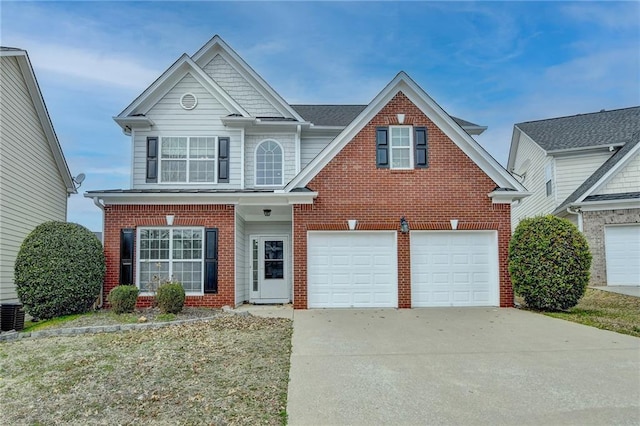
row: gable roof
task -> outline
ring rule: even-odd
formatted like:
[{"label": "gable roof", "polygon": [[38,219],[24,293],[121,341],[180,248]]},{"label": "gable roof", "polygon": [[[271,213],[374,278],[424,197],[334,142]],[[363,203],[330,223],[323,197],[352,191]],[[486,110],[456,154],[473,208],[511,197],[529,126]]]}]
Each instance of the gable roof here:
[{"label": "gable roof", "polygon": [[422,111],[474,162],[500,187],[514,189],[512,196],[517,199],[527,195],[525,188],[492,157],[450,116],[421,88],[404,72],[400,72],[344,130],[290,182],[285,186],[285,191],[289,191],[295,188],[306,186],[351,140],[382,109],[397,93],[401,92]]},{"label": "gable roof", "polygon": [[191,57],[199,67],[203,67],[217,55],[222,55],[227,61],[231,60],[232,66],[257,90],[286,118],[293,118],[300,122],[305,121],[275,90],[236,53],[219,35],[215,35]]},{"label": "gable roof", "polygon": [[603,146],[622,146],[636,132],[640,130],[640,106],[608,111],[603,110],[598,112],[519,123],[514,126],[525,133],[536,143],[547,152]]},{"label": "gable roof", "polygon": [[129,117],[138,116],[142,116],[148,112],[158,101],[163,96],[177,84],[185,75],[190,74],[208,91],[217,99],[232,113],[247,117],[250,115],[242,107],[191,59],[188,55],[184,54],[176,61],[140,95],[114,119],[119,124]]},{"label": "gable roof", "polygon": [[18,48],[6,47],[0,47],[0,57],[15,57],[26,84],[28,91],[37,114],[46,138],[53,155],[57,168],[69,194],[76,194],[77,190],[70,172],[59,141],[56,134],[43,97],[28,55],[27,51]]},{"label": "gable roof", "polygon": [[[590,195],[623,168],[626,163],[636,155],[640,155],[640,130],[632,136],[630,141],[628,142],[605,162],[570,195],[564,200],[554,212],[556,214],[562,212],[573,203],[585,201],[589,198],[593,201],[604,196],[592,196]],[[621,194],[617,194],[613,199],[620,199]]]},{"label": "gable roof", "polygon": [[[305,120],[312,123],[317,126],[343,127],[351,123],[368,105],[291,105]],[[453,120],[457,122],[461,127],[471,134],[480,134],[488,127],[478,125],[462,119],[452,116]]]}]

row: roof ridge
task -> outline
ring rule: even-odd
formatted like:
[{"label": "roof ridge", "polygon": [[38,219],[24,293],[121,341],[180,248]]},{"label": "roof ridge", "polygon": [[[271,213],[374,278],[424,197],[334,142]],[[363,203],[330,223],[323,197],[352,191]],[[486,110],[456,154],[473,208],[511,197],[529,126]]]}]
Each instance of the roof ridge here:
[{"label": "roof ridge", "polygon": [[522,122],[516,124],[516,126],[521,124],[536,123],[546,121],[550,121],[562,119],[572,118],[598,114],[616,112],[626,110],[636,109],[640,109],[640,104],[639,106],[635,106],[620,108],[613,109],[609,110],[603,109],[599,111],[589,112],[563,116],[558,117],[554,117],[543,119],[526,121]]}]

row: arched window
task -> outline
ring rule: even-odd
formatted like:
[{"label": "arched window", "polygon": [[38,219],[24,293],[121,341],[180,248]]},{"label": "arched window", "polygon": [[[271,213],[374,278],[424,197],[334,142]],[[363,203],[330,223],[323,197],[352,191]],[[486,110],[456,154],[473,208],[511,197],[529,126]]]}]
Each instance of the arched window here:
[{"label": "arched window", "polygon": [[283,150],[279,143],[273,140],[267,140],[260,143],[256,148],[255,163],[255,182],[257,186],[269,186],[282,185],[283,179]]}]

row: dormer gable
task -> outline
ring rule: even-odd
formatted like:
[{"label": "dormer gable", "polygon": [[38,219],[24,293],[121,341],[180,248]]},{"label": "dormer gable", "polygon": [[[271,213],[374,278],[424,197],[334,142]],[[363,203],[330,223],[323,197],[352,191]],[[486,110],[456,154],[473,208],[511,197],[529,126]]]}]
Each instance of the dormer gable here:
[{"label": "dormer gable", "polygon": [[223,105],[230,115],[249,117],[249,113],[207,74],[185,53],[151,85],[114,119],[123,129],[126,134],[133,128],[149,129],[154,123],[146,115],[172,88],[187,76],[191,76],[204,88]]},{"label": "dormer gable", "polygon": [[[219,36],[216,35],[192,56],[193,61],[213,78],[226,90],[242,104],[243,97],[247,97],[248,103],[244,106],[249,111],[256,114],[255,117],[280,117],[301,122],[305,121],[289,104],[232,49]],[[267,104],[259,106],[252,111],[251,101],[259,97],[265,100]]]}]

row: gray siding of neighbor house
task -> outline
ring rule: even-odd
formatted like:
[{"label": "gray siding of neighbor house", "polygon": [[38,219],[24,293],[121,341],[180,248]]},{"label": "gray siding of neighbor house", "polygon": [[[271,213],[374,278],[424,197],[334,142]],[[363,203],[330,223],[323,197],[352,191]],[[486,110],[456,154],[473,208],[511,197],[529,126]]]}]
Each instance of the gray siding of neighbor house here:
[{"label": "gray siding of neighbor house", "polygon": [[636,224],[640,223],[640,209],[627,209],[623,210],[585,211],[583,214],[583,231],[588,242],[592,256],[591,275],[590,285],[607,285],[606,257],[605,248],[605,225],[620,224]]},{"label": "gray siding of neighbor house", "polygon": [[16,58],[12,57],[2,57],[0,67],[0,155],[0,302],[18,302],[13,277],[16,256],[25,237],[39,224],[50,220],[65,221],[67,210],[67,190],[58,169]]},{"label": "gray siding of neighbor house", "polygon": [[[227,189],[239,189],[241,185],[241,135],[240,130],[231,130],[224,127],[220,118],[228,115],[229,111],[213,96],[188,73],[183,79],[179,82],[146,114],[155,124],[151,131],[136,131],[134,136],[133,165],[133,189],[164,188],[206,188]],[[230,137],[230,176],[229,183],[208,184],[192,184],[178,183],[174,184],[146,182],[146,141],[148,136],[207,136]],[[198,99],[197,106],[191,110],[184,110],[180,104],[180,99],[184,93],[193,93]]]}]

